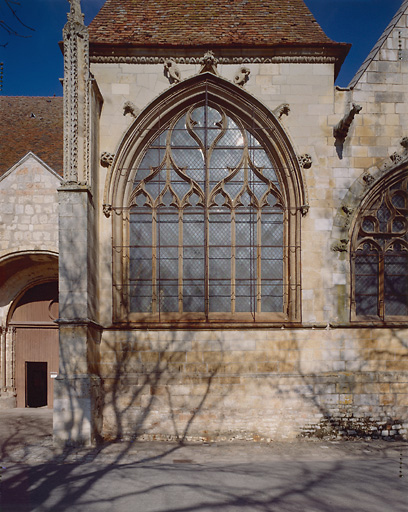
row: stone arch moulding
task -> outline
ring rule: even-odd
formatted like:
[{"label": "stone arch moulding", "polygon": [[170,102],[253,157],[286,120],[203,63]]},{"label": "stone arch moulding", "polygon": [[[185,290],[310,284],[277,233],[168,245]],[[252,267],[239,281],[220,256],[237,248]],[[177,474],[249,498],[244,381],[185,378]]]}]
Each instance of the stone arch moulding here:
[{"label": "stone arch moulding", "polygon": [[[391,206],[389,221],[384,227],[362,228],[362,221],[378,223],[375,204],[390,204],[389,194],[391,189],[395,188],[402,183],[406,182],[408,174],[408,158],[404,157],[397,162],[386,160],[381,166],[372,168],[365,172],[353,183],[345,197],[337,213],[332,234],[332,250],[341,253],[347,253],[348,269],[347,278],[350,307],[350,322],[369,322],[380,323],[389,322],[406,323],[407,316],[400,307],[402,296],[395,290],[395,297],[391,298],[393,292],[387,292],[391,285],[387,285],[386,255],[394,243],[401,244],[406,248],[406,234],[402,231],[391,229],[394,217],[397,221],[405,208]],[[357,271],[357,257],[367,258],[359,263],[369,265],[372,282],[371,287],[366,282],[367,278],[367,267],[363,272],[361,264]],[[364,311],[363,302],[364,296],[372,302],[368,312]],[[371,252],[366,253],[360,252],[363,244],[367,244],[367,248],[371,248]],[[393,307],[392,301],[399,304],[395,312],[391,312]],[[365,284],[364,293],[362,291],[362,278]],[[403,282],[403,271],[399,279]],[[361,281],[358,286],[357,279]]]},{"label": "stone arch moulding", "polygon": [[397,162],[393,162],[390,158],[385,159],[382,164],[365,171],[353,182],[345,196],[335,216],[333,226],[331,238],[331,249],[336,252],[347,252],[349,248],[350,237],[359,214],[369,200],[383,188],[405,177],[408,172],[408,154],[405,157]]},{"label": "stone arch moulding", "polygon": [[9,317],[10,311],[10,306],[14,303],[31,287],[44,282],[53,281],[58,281],[58,254],[51,251],[20,251],[7,254],[0,259],[0,283],[1,295],[0,308],[3,308],[3,322]]},{"label": "stone arch moulding", "polygon": [[[113,237],[117,245],[126,245],[126,236],[123,229],[123,223],[127,216],[126,208],[129,204],[136,171],[145,151],[161,131],[181,112],[196,104],[204,103],[229,112],[241,120],[248,130],[256,130],[256,137],[277,164],[276,172],[279,177],[282,194],[288,219],[287,246],[293,248],[287,254],[288,264],[287,285],[290,297],[287,302],[287,321],[299,322],[301,317],[300,298],[300,230],[301,218],[307,210],[305,189],[300,164],[292,143],[276,116],[264,105],[241,88],[211,73],[204,73],[188,79],[170,88],[152,102],[135,120],[124,136],[117,150],[105,183],[104,210],[106,214],[112,212]],[[119,256],[114,251],[113,268],[113,278],[116,283],[116,291],[120,289],[126,278]],[[123,297],[116,297],[114,292],[114,322],[128,322]]]},{"label": "stone arch moulding", "polygon": [[[104,203],[110,207],[120,206],[125,198],[125,188],[129,178],[129,174],[138,156],[138,150],[147,147],[154,137],[161,125],[164,125],[179,111],[185,107],[204,98],[206,94],[221,106],[233,111],[250,126],[263,127],[260,134],[262,139],[277,152],[286,169],[287,191],[292,190],[294,202],[300,207],[307,206],[307,193],[295,149],[288,135],[281,124],[271,110],[243,89],[222,78],[207,72],[187,79],[168,89],[147,106],[137,117],[124,135],[117,149],[113,163],[106,179],[104,197]],[[125,169],[127,174],[122,173]],[[273,131],[273,140],[271,136]]]}]

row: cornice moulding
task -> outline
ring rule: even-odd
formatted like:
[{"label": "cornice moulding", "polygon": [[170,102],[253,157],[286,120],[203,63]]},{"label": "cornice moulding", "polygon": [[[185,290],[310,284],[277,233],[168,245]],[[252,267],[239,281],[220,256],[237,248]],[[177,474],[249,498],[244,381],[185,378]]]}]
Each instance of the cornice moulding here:
[{"label": "cornice moulding", "polygon": [[[218,64],[232,64],[255,63],[325,63],[336,63],[338,59],[333,56],[283,56],[261,57],[242,57],[222,57],[218,59]],[[140,64],[164,64],[168,57],[148,56],[135,56],[113,55],[109,56],[93,55],[89,58],[91,63],[117,63]],[[200,57],[172,57],[177,64],[200,64]]]}]

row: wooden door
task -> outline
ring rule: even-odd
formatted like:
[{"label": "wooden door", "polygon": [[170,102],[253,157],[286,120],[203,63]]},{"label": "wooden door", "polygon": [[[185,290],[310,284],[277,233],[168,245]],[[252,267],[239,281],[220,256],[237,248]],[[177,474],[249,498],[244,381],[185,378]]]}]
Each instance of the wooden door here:
[{"label": "wooden door", "polygon": [[[45,405],[49,408],[53,408],[54,378],[57,374],[59,365],[59,351],[58,328],[54,321],[58,316],[58,292],[57,283],[45,283],[32,288],[20,299],[14,311],[10,322],[15,328],[15,371],[17,398],[17,407],[40,407]],[[44,389],[46,389],[46,404],[43,397]]]},{"label": "wooden door", "polygon": [[52,373],[57,373],[59,361],[58,332],[58,328],[32,327],[21,327],[16,327],[15,343],[16,349],[16,379],[17,401],[17,407],[27,407],[27,383],[26,365],[30,362],[47,363],[47,389],[47,407],[53,408],[53,382]]}]

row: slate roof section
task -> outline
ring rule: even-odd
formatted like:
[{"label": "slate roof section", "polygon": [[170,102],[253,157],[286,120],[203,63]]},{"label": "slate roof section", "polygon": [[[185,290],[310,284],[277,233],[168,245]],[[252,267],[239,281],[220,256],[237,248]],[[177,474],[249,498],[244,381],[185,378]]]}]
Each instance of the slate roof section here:
[{"label": "slate roof section", "polygon": [[343,45],[349,49],[349,45],[335,42],[328,38],[302,0],[121,0],[107,0],[89,27],[90,39],[91,44],[122,45],[141,47],[174,47],[277,47],[288,46],[337,47]]},{"label": "slate roof section", "polygon": [[350,82],[348,86],[350,89],[354,88],[371,63],[375,58],[383,45],[400,20],[402,16],[408,8],[408,0],[404,0],[401,6],[396,13],[389,24],[386,28],[381,36],[376,43],[359,69]]},{"label": "slate roof section", "polygon": [[0,96],[0,176],[3,174],[20,160],[30,151],[36,155],[61,176],[63,169],[63,97],[16,97]]}]

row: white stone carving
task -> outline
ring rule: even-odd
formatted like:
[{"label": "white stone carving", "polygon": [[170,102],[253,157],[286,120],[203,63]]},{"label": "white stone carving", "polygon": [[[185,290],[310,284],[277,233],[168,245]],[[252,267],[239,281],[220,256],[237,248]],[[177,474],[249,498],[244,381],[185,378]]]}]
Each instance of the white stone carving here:
[{"label": "white stone carving", "polygon": [[[89,136],[90,120],[90,90],[91,84],[89,64],[89,36],[87,28],[84,24],[79,0],[70,0],[71,8],[67,16],[68,20],[63,30],[64,48],[64,107],[65,111],[64,120],[64,182],[69,183],[78,183],[78,181],[89,183],[90,155],[90,140]],[[79,96],[82,92],[84,109],[79,109]],[[83,160],[79,162],[79,153],[83,154]],[[80,152],[79,144],[83,144],[83,148]]]},{"label": "white stone carving", "polygon": [[290,107],[289,104],[285,103],[283,103],[273,110],[274,115],[280,120],[284,114],[285,115],[288,116],[290,111]]},{"label": "white stone carving", "polygon": [[355,115],[359,114],[362,109],[361,106],[353,103],[350,112],[343,117],[338,124],[334,126],[333,131],[333,135],[337,142],[342,143],[344,142],[348,134],[351,124],[354,119]]},{"label": "white stone carving", "polygon": [[109,167],[113,164],[114,158],[114,154],[109,153],[107,152],[103,152],[101,156],[101,160],[100,161],[102,166],[105,167]]},{"label": "white stone carving", "polygon": [[307,169],[311,168],[312,164],[312,158],[310,154],[305,154],[298,156],[298,158],[299,164],[302,168]]},{"label": "white stone carving", "polygon": [[179,69],[175,61],[171,58],[172,59],[166,59],[165,63],[164,64],[164,72],[165,76],[169,79],[170,84],[177,83],[181,82],[181,74]]},{"label": "white stone carving", "polygon": [[250,70],[250,69],[244,66],[240,67],[234,78],[234,82],[235,84],[240,86],[244,86],[247,81],[249,80]]},{"label": "white stone carving", "polygon": [[109,204],[103,204],[103,212],[106,218],[109,218],[112,210],[112,206]]},{"label": "white stone carving", "polygon": [[126,101],[123,106],[123,114],[125,117],[128,113],[129,114],[134,118],[135,118],[139,115],[140,111],[133,102],[129,101]]},{"label": "white stone carving", "polygon": [[210,50],[209,52],[208,50],[200,60],[200,62],[202,65],[201,69],[200,69],[199,73],[209,72],[217,76],[219,76],[219,74],[217,68],[218,60],[215,56],[213,52]]}]

